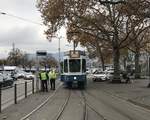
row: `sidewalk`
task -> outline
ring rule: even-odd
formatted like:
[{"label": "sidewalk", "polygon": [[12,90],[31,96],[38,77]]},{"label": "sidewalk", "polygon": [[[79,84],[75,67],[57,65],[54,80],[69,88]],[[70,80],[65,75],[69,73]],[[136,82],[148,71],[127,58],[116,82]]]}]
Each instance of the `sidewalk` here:
[{"label": "sidewalk", "polygon": [[[30,95],[26,98],[22,100],[18,101],[18,103],[16,104],[14,104],[10,106],[3,110],[2,109],[2,113],[0,113],[0,120],[19,120],[23,117],[28,114],[44,102],[49,96],[53,94],[54,91],[53,91],[49,89],[49,91],[47,92],[40,92],[33,94]],[[56,84],[57,86],[61,83],[58,81],[56,81]]]},{"label": "sidewalk", "polygon": [[46,99],[52,92],[51,91],[47,93],[46,92],[44,93],[41,92],[37,93],[34,94],[29,96],[25,99],[22,100],[17,103],[19,104],[15,104],[10,106],[2,111],[2,113],[0,113],[0,120],[18,120],[22,117],[29,113],[30,112],[34,109]]},{"label": "sidewalk", "polygon": [[99,88],[104,91],[110,94],[120,98],[128,101],[132,103],[146,108],[150,110],[150,88],[147,87],[149,82],[149,80],[145,79],[141,79],[139,80],[133,80],[133,83],[129,84],[111,84],[107,83],[109,84],[103,83],[105,84],[99,84]]}]

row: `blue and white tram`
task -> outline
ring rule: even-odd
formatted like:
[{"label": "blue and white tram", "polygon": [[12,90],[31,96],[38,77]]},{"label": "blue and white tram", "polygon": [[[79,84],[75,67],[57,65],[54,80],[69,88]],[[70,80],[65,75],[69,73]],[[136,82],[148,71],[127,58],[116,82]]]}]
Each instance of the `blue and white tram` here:
[{"label": "blue and white tram", "polygon": [[65,54],[65,55],[63,59],[63,67],[61,77],[61,82],[62,80],[67,87],[71,87],[76,84],[79,88],[85,88],[86,82],[87,82],[86,77],[86,59],[85,52],[81,51],[77,51],[78,50],[74,51],[70,51],[66,53]]}]

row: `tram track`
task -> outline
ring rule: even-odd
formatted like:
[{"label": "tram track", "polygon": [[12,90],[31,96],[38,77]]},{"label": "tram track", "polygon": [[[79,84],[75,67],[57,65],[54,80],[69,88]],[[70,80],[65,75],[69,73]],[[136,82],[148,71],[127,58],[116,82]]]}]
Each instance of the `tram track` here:
[{"label": "tram track", "polygon": [[[102,113],[96,108],[97,107],[93,104],[94,100],[91,105],[90,101],[89,96],[94,98],[96,100],[100,102],[102,101],[97,97],[91,93],[87,91],[81,90],[67,90],[63,89],[65,93],[65,97],[63,94],[62,98],[63,96],[63,102],[59,103],[58,108],[55,107],[55,111],[56,112],[52,111],[56,114],[52,114],[51,118],[48,120],[62,120],[60,119],[68,117],[65,115],[69,115],[70,114],[64,114],[64,112],[65,110],[65,113],[68,113],[68,109],[66,108],[67,106],[67,104],[69,108],[70,106],[71,108],[72,101],[68,102],[70,101],[68,100],[73,99],[71,100],[75,99],[73,97],[77,98],[83,107],[83,110],[82,117],[79,119],[84,120],[90,120],[90,116],[92,115],[97,116],[97,119],[100,120],[110,120],[104,116],[102,111]],[[58,90],[58,88],[54,93],[47,98],[44,102],[31,112],[25,116],[20,119],[20,120],[35,120],[33,119],[32,119],[32,114],[33,115],[41,109],[42,109],[42,107],[44,111],[45,107],[44,109],[43,107],[47,105],[48,107],[47,103],[49,102],[49,104],[53,101],[55,100],[53,99],[57,99],[57,97],[61,97],[58,95],[56,95],[56,94]],[[127,114],[122,114],[122,111],[121,113],[119,112],[121,114],[125,116],[130,120],[134,120],[132,118],[128,118],[130,117],[125,115]],[[71,94],[72,94],[74,93],[74,94],[72,97]],[[68,104],[68,103],[70,104],[69,106]],[[80,110],[82,110],[81,107]],[[36,117],[33,117],[34,119]],[[56,98],[55,97],[53,96],[56,96]],[[46,118],[45,120],[47,120]],[[118,110],[117,111],[118,113]],[[37,114],[38,116],[38,113]]]},{"label": "tram track", "polygon": [[82,90],[81,93],[83,100],[83,108],[84,106],[83,111],[83,120],[88,120],[88,116],[87,103],[86,98]]},{"label": "tram track", "polygon": [[64,103],[58,112],[58,114],[51,120],[59,120],[63,113],[65,109],[68,104],[71,94],[71,91],[69,91],[68,96],[65,101]]},{"label": "tram track", "polygon": [[84,106],[84,112],[83,110],[84,114],[83,112],[84,117],[83,115],[83,120],[88,120],[88,108],[98,115],[100,119],[101,120],[107,120],[103,115],[96,110],[97,109],[93,107],[88,101],[85,95],[85,92],[81,91],[81,93],[83,100],[84,104],[83,102]]},{"label": "tram track", "polygon": [[[63,100],[63,103],[59,103],[58,105],[58,103],[56,104],[60,107],[54,109],[56,110],[52,111],[56,114],[52,114],[54,115],[50,117],[52,118],[49,118],[49,120],[59,120],[64,117],[67,117],[63,114],[65,110],[67,111],[65,112],[69,112],[66,110],[66,108],[68,104],[69,103],[70,103],[70,105],[67,107],[72,107],[70,106],[72,103],[72,101],[69,102],[70,99],[70,98],[74,99],[73,97],[77,97],[75,96],[71,97],[73,96],[71,96],[72,90],[64,89],[63,90],[64,92],[65,90],[65,100]],[[33,120],[36,118],[33,116],[37,116],[34,114],[39,114],[38,111],[43,110],[48,108],[44,108],[44,106],[48,106],[47,103],[50,104],[52,102],[56,103],[54,101],[59,97],[61,96],[57,95],[56,94],[58,90],[58,88],[55,92],[55,95],[54,93],[50,96],[40,105],[31,112],[20,119],[21,120]],[[62,91],[62,89],[59,91],[61,91],[60,94]],[[46,120],[48,119],[43,119]],[[52,103],[51,105],[53,105]]]},{"label": "tram track", "polygon": [[88,111],[91,111],[97,115],[99,119],[97,120],[108,120],[99,112],[98,111],[98,110],[92,106],[89,102],[89,101],[86,96],[85,93],[87,93],[83,90],[78,90],[79,93],[78,93],[74,91],[75,94],[80,98],[82,99],[80,101],[83,106],[83,115],[82,120],[89,120],[89,116],[90,112]]},{"label": "tram track", "polygon": [[26,120],[35,113],[39,110],[49,102],[52,102],[53,100],[53,98],[56,94],[62,85],[63,84],[59,84],[58,88],[55,90],[53,94],[47,97],[45,101],[44,101],[34,109],[29,113],[24,116],[25,117],[20,118],[20,120]]},{"label": "tram track", "polygon": [[[124,112],[120,111],[117,107],[114,106],[109,103],[105,103],[107,102],[103,100],[93,94],[93,93],[86,91],[86,94],[92,97],[96,100],[100,102],[101,102],[115,111],[121,115],[125,117],[129,120],[136,120],[132,117],[134,116],[130,116]],[[104,116],[104,119],[102,120],[107,120]]]}]

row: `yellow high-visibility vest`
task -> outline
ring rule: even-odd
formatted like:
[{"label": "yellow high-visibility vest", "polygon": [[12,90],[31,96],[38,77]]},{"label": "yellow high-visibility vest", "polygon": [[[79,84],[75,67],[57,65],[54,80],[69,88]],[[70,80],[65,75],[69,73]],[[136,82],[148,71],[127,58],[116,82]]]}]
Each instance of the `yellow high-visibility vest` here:
[{"label": "yellow high-visibility vest", "polygon": [[52,71],[50,71],[49,74],[49,78],[52,79],[56,79],[56,73]]},{"label": "yellow high-visibility vest", "polygon": [[41,74],[40,72],[41,78],[41,80],[47,80],[47,77],[46,72],[42,72]]}]

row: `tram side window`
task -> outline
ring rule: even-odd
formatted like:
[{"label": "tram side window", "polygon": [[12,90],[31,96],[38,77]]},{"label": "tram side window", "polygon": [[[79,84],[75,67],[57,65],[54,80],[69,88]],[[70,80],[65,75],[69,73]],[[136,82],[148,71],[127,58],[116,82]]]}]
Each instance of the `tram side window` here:
[{"label": "tram side window", "polygon": [[70,72],[80,72],[80,59],[75,59],[71,60],[72,59],[69,60]]},{"label": "tram side window", "polygon": [[86,60],[84,58],[82,61],[82,72],[86,72]]},{"label": "tram side window", "polygon": [[64,72],[68,72],[68,68],[67,59],[65,59],[64,62]]}]

